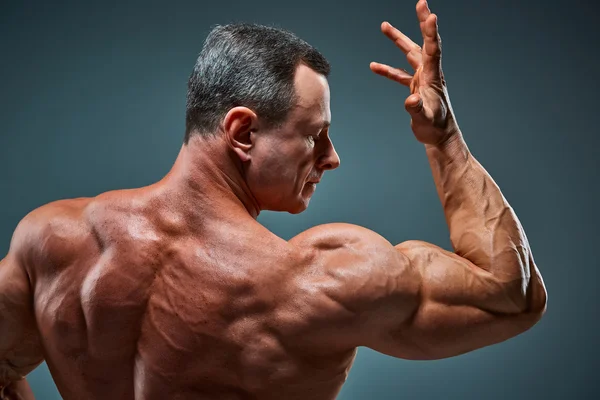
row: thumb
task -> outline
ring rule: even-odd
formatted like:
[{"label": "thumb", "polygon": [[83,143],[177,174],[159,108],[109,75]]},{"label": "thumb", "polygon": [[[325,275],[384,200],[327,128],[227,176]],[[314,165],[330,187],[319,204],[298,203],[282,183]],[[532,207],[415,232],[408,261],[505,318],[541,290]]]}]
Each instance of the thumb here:
[{"label": "thumb", "polygon": [[408,97],[405,101],[405,107],[408,112],[413,118],[418,117],[421,113],[423,109],[423,102],[419,94],[415,93]]}]

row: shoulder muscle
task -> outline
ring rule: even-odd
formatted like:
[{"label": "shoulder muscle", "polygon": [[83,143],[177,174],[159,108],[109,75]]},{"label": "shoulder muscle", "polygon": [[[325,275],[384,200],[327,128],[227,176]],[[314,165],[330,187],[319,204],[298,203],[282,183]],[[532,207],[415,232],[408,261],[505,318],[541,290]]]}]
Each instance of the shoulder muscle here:
[{"label": "shoulder muscle", "polygon": [[41,267],[50,266],[57,267],[68,264],[81,246],[90,240],[92,232],[85,218],[86,207],[89,203],[90,199],[74,199],[53,202],[38,208],[29,213],[18,225],[13,236],[10,252],[16,254],[24,267],[30,275],[35,275]]},{"label": "shoulder muscle", "polygon": [[346,316],[345,326],[339,331],[340,339],[357,346],[364,345],[367,331],[386,331],[386,324],[397,326],[400,320],[408,318],[417,306],[417,302],[420,278],[412,268],[407,257],[400,252],[387,240],[380,235],[366,228],[346,223],[335,223],[314,227],[293,238],[289,242],[309,252],[312,268],[311,275],[315,280],[315,284],[322,288],[328,298],[334,301]]}]

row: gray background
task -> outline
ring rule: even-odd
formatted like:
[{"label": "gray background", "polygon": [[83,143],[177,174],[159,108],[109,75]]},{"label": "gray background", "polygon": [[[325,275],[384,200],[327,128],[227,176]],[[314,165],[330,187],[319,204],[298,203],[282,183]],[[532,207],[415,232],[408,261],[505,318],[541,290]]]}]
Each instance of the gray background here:
[{"label": "gray background", "polygon": [[[413,38],[420,39],[412,0],[354,2],[312,1],[245,1],[210,2],[78,2],[2,2],[0,8],[0,252],[5,255],[14,226],[31,209],[56,199],[95,195],[106,190],[143,186],[162,178],[176,157],[183,136],[186,81],[204,39],[213,24],[242,21],[277,25],[291,30],[321,50],[332,63],[332,137],[343,163],[340,169],[326,174],[307,211],[297,216],[264,212],[258,221],[286,239],[311,226],[338,220],[363,225],[378,232],[395,244],[408,239],[422,239],[450,249],[448,232],[422,145],[414,140],[403,104],[408,89],[370,73],[368,66],[372,60],[408,67],[402,53],[378,31],[380,22],[387,19]],[[431,1],[431,9],[438,14],[444,46],[444,67],[452,103],[470,149],[495,179],[523,223],[549,292],[549,309],[544,319],[530,331],[507,342],[447,360],[420,362],[398,360],[362,348],[339,399],[461,399],[598,398],[598,311],[599,186],[597,153],[600,143],[595,119],[598,106],[598,6],[593,1]],[[60,399],[44,364],[28,376],[39,399]]]}]

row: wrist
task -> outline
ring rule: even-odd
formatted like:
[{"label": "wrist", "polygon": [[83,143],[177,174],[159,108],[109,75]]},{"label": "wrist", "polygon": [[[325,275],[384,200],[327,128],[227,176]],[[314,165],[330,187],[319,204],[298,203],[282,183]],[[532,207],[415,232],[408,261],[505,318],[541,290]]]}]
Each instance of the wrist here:
[{"label": "wrist", "polygon": [[430,144],[425,144],[426,151],[430,154],[430,152],[443,155],[447,157],[453,157],[461,155],[464,157],[468,156],[469,150],[467,145],[460,130],[458,130],[450,135],[443,140],[439,143],[434,145]]}]

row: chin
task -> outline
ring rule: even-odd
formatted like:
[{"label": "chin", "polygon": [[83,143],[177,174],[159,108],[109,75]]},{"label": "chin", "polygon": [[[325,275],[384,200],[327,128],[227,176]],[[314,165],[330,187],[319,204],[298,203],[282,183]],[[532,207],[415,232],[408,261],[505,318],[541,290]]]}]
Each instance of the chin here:
[{"label": "chin", "polygon": [[296,208],[297,209],[288,210],[289,213],[295,215],[295,214],[299,214],[306,210],[308,208],[308,204],[305,204],[304,206]]},{"label": "chin", "polygon": [[295,207],[287,211],[291,214],[297,214],[301,213],[307,209],[309,205],[310,201],[310,197],[306,197],[308,198],[301,198],[296,202]]},{"label": "chin", "polygon": [[294,204],[290,204],[280,207],[276,209],[271,209],[271,211],[280,211],[287,212],[294,215],[299,214],[306,210],[308,207],[310,200],[311,199],[299,199],[299,200],[293,203]]},{"label": "chin", "polygon": [[282,205],[274,206],[263,209],[264,210],[275,212],[287,212],[291,214],[298,214],[306,210],[308,206],[308,202],[298,202],[292,205],[288,204],[289,205]]},{"label": "chin", "polygon": [[278,203],[270,205],[266,210],[270,211],[279,212],[287,212],[294,215],[301,213],[307,209],[312,197],[300,194],[294,199],[286,201],[282,201]]}]

